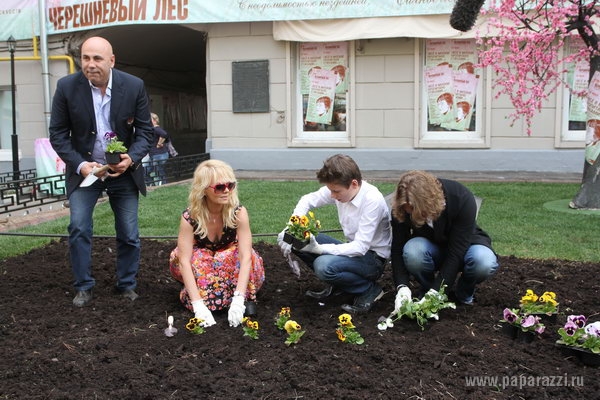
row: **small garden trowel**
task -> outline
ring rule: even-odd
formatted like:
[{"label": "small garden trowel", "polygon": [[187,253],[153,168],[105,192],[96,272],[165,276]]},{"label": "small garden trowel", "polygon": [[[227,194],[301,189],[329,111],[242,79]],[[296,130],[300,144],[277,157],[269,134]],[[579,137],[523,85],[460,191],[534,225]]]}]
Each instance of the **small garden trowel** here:
[{"label": "small garden trowel", "polygon": [[82,187],[87,187],[91,185],[98,179],[98,175],[102,175],[105,172],[110,168],[108,164],[98,168],[96,167],[93,168],[91,173],[87,176],[85,178],[80,184],[79,186]]}]

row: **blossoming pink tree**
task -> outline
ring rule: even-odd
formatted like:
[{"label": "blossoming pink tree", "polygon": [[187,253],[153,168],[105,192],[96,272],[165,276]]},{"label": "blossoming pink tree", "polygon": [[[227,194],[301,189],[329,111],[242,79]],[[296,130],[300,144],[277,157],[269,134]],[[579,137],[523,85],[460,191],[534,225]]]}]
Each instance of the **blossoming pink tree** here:
[{"label": "blossoming pink tree", "polygon": [[[595,71],[600,71],[599,43],[594,30],[594,17],[598,14],[600,5],[596,0],[492,0],[490,5],[480,12],[488,18],[484,29],[477,31],[478,43],[483,46],[480,55],[480,67],[492,67],[496,75],[493,88],[497,89],[496,97],[505,95],[509,97],[516,111],[511,115],[512,122],[519,118],[524,118],[530,135],[532,118],[541,110],[543,104],[556,89],[562,85],[570,89],[573,95],[586,96],[588,91],[574,91],[565,80],[565,65],[580,60],[589,60],[590,66],[589,83]],[[600,160],[596,159],[593,163],[585,162],[581,187],[569,205],[573,208],[600,208],[600,179],[596,179],[600,171]],[[456,12],[464,14],[458,16],[458,22],[468,30],[472,27],[483,0],[458,0],[452,13],[456,22]],[[570,54],[561,51],[568,36],[580,37],[585,45],[580,51]],[[456,29],[465,30],[455,26],[451,16],[451,23]],[[473,18],[468,15],[475,10]]]}]

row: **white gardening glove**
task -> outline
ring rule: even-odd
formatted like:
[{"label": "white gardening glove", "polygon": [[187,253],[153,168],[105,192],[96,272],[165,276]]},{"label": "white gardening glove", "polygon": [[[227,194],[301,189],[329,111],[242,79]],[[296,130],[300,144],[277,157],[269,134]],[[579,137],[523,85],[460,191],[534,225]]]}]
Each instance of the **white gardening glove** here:
[{"label": "white gardening glove", "polygon": [[244,301],[245,301],[244,296],[240,295],[236,295],[238,296],[234,296],[228,312],[228,319],[230,327],[237,327],[241,322],[243,318],[245,310],[245,306]]},{"label": "white gardening glove", "polygon": [[410,289],[405,285],[400,285],[397,292],[394,305],[395,309],[396,310],[400,309],[405,302],[410,302],[412,298],[412,295]]},{"label": "white gardening glove", "polygon": [[322,255],[324,251],[322,246],[317,242],[315,237],[313,236],[315,235],[310,235],[310,242],[299,251],[307,252],[320,255],[321,253]]},{"label": "white gardening glove", "polygon": [[192,301],[193,310],[196,318],[200,319],[203,321],[199,326],[205,327],[209,327],[216,324],[216,322],[211,312],[206,306],[202,300]]},{"label": "white gardening glove", "polygon": [[290,243],[284,242],[283,238],[285,233],[286,229],[285,229],[279,233],[277,237],[278,244],[281,249],[282,252],[284,257],[288,257],[291,253],[292,249],[292,245]]}]

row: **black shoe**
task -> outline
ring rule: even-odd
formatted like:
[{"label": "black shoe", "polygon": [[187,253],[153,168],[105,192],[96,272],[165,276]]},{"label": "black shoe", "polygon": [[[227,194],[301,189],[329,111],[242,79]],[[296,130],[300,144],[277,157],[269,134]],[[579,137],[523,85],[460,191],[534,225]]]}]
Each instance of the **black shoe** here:
[{"label": "black shoe", "polygon": [[129,289],[129,290],[122,291],[121,294],[124,297],[132,301],[135,301],[139,296],[133,289]]},{"label": "black shoe", "polygon": [[314,291],[310,290],[306,291],[305,295],[312,298],[317,299],[324,299],[332,295],[333,291],[333,286],[331,285],[327,285],[323,290],[319,291]]},{"label": "black shoe", "polygon": [[371,309],[374,303],[382,297],[384,293],[382,288],[378,284],[374,283],[372,287],[368,290],[360,295],[356,297],[352,305],[344,304],[341,306],[344,311],[355,314],[366,313]]},{"label": "black shoe", "polygon": [[312,291],[310,290],[306,291],[305,295],[312,298],[317,299],[324,299],[328,297],[341,295],[344,293],[342,290],[334,288],[332,285],[328,285],[326,288],[320,291]]},{"label": "black shoe", "polygon": [[93,298],[92,289],[88,289],[90,290],[85,290],[77,291],[77,293],[74,299],[73,300],[73,305],[77,307],[83,307],[87,305],[92,299]]},{"label": "black shoe", "polygon": [[255,317],[257,314],[256,303],[253,301],[246,301],[245,304],[245,311],[244,315],[248,317]]},{"label": "black shoe", "polygon": [[475,296],[471,297],[470,301],[467,301],[459,300],[454,291],[450,291],[447,296],[448,297],[448,301],[455,303],[457,305],[473,306],[475,301]]}]

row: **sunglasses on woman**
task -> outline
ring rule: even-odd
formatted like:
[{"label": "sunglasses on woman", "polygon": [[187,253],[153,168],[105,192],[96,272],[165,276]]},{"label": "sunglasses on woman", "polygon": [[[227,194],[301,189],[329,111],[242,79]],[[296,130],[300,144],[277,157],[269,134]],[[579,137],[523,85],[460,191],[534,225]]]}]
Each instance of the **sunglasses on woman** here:
[{"label": "sunglasses on woman", "polygon": [[224,193],[226,188],[227,190],[232,191],[236,186],[236,182],[229,182],[225,183],[218,183],[214,185],[209,187],[213,189],[214,193]]}]

